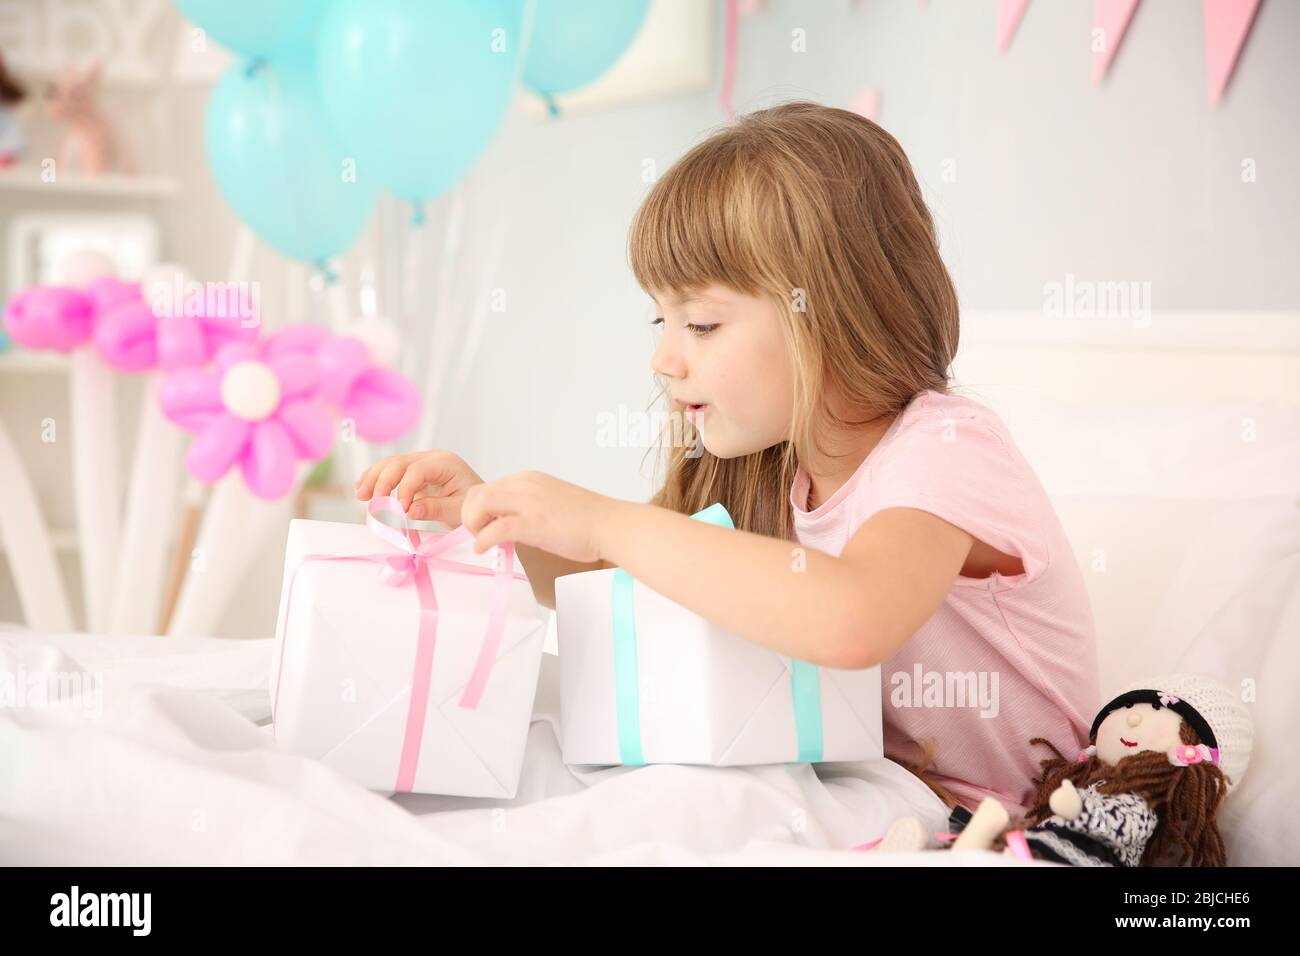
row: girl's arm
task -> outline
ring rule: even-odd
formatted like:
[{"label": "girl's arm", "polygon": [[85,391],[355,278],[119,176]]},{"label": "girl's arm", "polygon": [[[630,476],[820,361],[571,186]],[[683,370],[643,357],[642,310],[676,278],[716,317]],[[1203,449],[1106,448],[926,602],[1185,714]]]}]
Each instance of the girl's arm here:
[{"label": "girl's arm", "polygon": [[940,606],[971,550],[974,539],[968,533],[925,511],[891,507],[872,516],[859,528],[839,557],[775,538],[714,526],[658,506],[614,500],[600,526],[599,554],[660,593],[731,632],[784,655],[822,666],[846,669],[871,667],[892,657]]}]

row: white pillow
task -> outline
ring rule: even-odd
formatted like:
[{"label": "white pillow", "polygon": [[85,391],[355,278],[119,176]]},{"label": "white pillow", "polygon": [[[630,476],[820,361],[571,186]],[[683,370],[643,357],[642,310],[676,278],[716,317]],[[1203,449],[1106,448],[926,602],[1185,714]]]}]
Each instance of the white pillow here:
[{"label": "white pillow", "polygon": [[1300,763],[1291,757],[1291,737],[1300,731],[1300,693],[1294,687],[1300,666],[1300,409],[1278,402],[1158,405],[1154,404],[1073,405],[1007,389],[982,389],[978,399],[996,410],[1052,498],[1089,587],[1097,627],[1103,701],[1133,679],[1174,671],[1202,673],[1254,695],[1244,698],[1256,722],[1251,767],[1225,803],[1220,820],[1231,864],[1300,864],[1300,825],[1291,805],[1300,788]]},{"label": "white pillow", "polygon": [[1147,657],[1154,621],[1188,552],[1195,529],[1206,524],[1225,503],[1202,499],[1074,495],[1053,497],[1053,504],[1071,544],[1090,596],[1098,640],[1102,694],[1137,676]]},{"label": "white pillow", "polygon": [[1291,807],[1292,795],[1300,791],[1300,763],[1291,758],[1291,737],[1300,730],[1300,695],[1293,686],[1300,671],[1300,504],[1300,494],[1231,501],[1129,497],[1065,497],[1055,502],[1088,584],[1097,625],[1103,699],[1109,699],[1131,680],[1172,671],[1202,673],[1241,690],[1255,722],[1255,741],[1249,770],[1225,802],[1220,821],[1233,865],[1300,864],[1300,826]]},{"label": "white pillow", "polygon": [[1234,502],[1222,508],[1196,530],[1183,561],[1171,581],[1153,621],[1153,639],[1146,648],[1164,647],[1178,670],[1209,674],[1231,687],[1239,687],[1255,721],[1255,740],[1249,769],[1225,803],[1220,820],[1231,863],[1238,865],[1295,865],[1300,862],[1300,824],[1294,811],[1294,795],[1300,792],[1300,764],[1294,759],[1292,739],[1300,729],[1300,696],[1295,687],[1300,670],[1300,495],[1291,497]]}]

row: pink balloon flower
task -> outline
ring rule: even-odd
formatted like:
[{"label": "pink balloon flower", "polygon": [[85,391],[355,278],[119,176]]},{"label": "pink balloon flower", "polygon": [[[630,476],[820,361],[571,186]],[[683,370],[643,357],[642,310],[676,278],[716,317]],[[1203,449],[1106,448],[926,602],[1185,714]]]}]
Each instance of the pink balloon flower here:
[{"label": "pink balloon flower", "polygon": [[140,299],[141,291],[139,282],[127,282],[112,276],[103,276],[89,282],[84,288],[84,293],[91,298],[97,319],[120,304]]},{"label": "pink balloon flower", "polygon": [[182,368],[166,375],[159,394],[163,412],[171,421],[197,434],[184,460],[190,473],[201,481],[213,483],[238,463],[248,487],[256,496],[268,500],[280,499],[293,488],[298,460],[319,460],[329,452],[333,437],[333,419],[329,407],[314,396],[322,381],[323,369],[314,356],[304,352],[270,353],[265,342],[233,341],[217,349],[214,368]]},{"label": "pink balloon flower", "polygon": [[[138,372],[156,368],[166,371],[208,363],[221,346],[234,341],[252,342],[259,332],[256,325],[245,327],[238,316],[177,315],[158,316],[141,295],[139,284],[134,284],[133,295],[103,296],[106,306],[100,311],[95,330],[95,339],[101,354],[110,365],[124,372]],[[106,284],[117,280],[98,280]]]},{"label": "pink balloon flower", "polygon": [[355,337],[333,335],[323,325],[299,324],[286,327],[268,337],[265,348],[268,355],[302,352],[314,355],[324,373],[316,397],[335,408],[343,419],[354,421],[358,436],[368,441],[383,442],[394,440],[409,431],[419,420],[421,405],[420,391],[406,376],[374,362],[367,345]]},{"label": "pink balloon flower", "polygon": [[207,363],[221,346],[232,341],[250,342],[257,337],[257,327],[245,327],[239,317],[211,316],[157,317],[143,298],[139,284],[106,276],[90,281],[84,289],[58,286],[34,286],[12,297],[5,308],[5,326],[15,340],[30,349],[69,351],[93,339],[102,358],[111,366],[124,372],[137,372],[155,368],[170,370]]},{"label": "pink balloon flower", "polygon": [[91,296],[79,290],[52,286],[34,286],[11,297],[5,307],[4,321],[6,329],[15,341],[30,349],[51,349],[68,353],[87,341],[93,333],[95,320],[95,304]]}]

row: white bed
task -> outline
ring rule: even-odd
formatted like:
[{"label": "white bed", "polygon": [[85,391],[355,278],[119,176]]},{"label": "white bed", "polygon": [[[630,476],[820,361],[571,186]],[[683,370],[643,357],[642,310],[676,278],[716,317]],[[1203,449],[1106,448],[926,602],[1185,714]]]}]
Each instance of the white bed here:
[{"label": "white bed", "polygon": [[[499,801],[419,795],[386,796],[366,791],[317,763],[276,750],[264,722],[270,717],[266,682],[272,642],[181,638],[108,638],[85,634],[43,635],[16,632],[0,635],[0,660],[10,672],[92,671],[104,675],[95,707],[25,708],[0,716],[0,738],[9,778],[0,782],[0,854],[10,864],[639,864],[771,863],[868,864],[881,861],[878,853],[841,851],[872,838],[896,815],[919,812],[941,827],[944,808],[924,786],[891,762],[720,769],[672,765],[576,772],[562,765],[555,730],[558,712],[558,658],[545,654],[524,770],[515,800]],[[996,855],[916,854],[918,861],[964,865],[1010,862]]]},{"label": "white bed", "polygon": [[[995,853],[880,854],[845,850],[877,837],[895,816],[914,812],[943,830],[945,809],[925,787],[890,761],[727,769],[673,766],[577,771],[562,765],[557,740],[558,666],[550,654],[544,660],[519,794],[510,801],[369,793],[314,762],[277,751],[269,737],[267,681],[271,642],[11,632],[0,632],[0,670],[39,681],[61,671],[102,674],[102,693],[83,696],[84,706],[0,708],[0,859],[11,864],[556,864],[1029,865]],[[1288,737],[1300,723],[1296,637],[1300,632],[1300,423],[1295,335],[1276,325],[1232,353],[1112,329],[1096,342],[1096,328],[1061,330],[1050,340],[1026,346],[1009,319],[969,321],[959,375],[965,392],[998,408],[1056,501],[1092,590],[1101,646],[1103,695],[1144,674],[1190,669],[1253,684],[1257,738],[1250,773],[1226,805],[1222,820],[1231,863],[1300,863],[1300,828],[1286,801],[1296,782]]]}]

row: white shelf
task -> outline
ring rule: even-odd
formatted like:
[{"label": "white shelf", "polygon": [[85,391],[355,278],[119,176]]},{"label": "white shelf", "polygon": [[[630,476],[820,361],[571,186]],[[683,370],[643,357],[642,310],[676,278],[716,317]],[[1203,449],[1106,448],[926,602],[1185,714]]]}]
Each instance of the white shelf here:
[{"label": "white shelf", "polygon": [[68,357],[62,353],[28,350],[12,344],[10,347],[0,352],[0,373],[66,373],[69,367]]},{"label": "white shelf", "polygon": [[161,176],[140,176],[109,173],[93,176],[78,174],[63,174],[54,182],[43,181],[38,170],[29,168],[13,168],[0,171],[0,191],[31,192],[43,192],[53,195],[83,196],[94,195],[142,198],[166,198],[175,194],[180,186],[174,178]]}]

